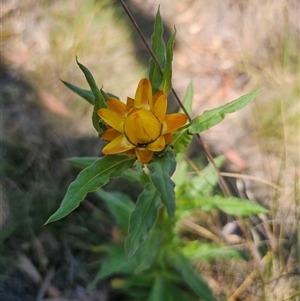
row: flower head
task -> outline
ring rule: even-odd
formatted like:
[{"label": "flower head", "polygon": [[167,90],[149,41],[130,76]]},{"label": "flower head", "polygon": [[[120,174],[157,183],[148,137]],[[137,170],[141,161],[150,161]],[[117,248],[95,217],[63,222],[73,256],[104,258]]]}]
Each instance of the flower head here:
[{"label": "flower head", "polygon": [[125,152],[128,156],[132,156],[136,155],[140,162],[146,164],[152,159],[154,152],[159,152],[163,150],[167,144],[173,140],[171,132],[176,130],[186,123],[187,119],[186,115],[181,113],[175,113],[166,115],[167,107],[167,98],[163,91],[159,91],[152,96],[152,89],[150,81],[145,78],[139,82],[134,99],[127,97],[127,105],[115,98],[109,98],[107,101],[107,109],[103,108],[97,111],[98,115],[102,118],[109,127],[102,135],[101,138],[110,142],[101,150],[105,154],[115,154]]}]

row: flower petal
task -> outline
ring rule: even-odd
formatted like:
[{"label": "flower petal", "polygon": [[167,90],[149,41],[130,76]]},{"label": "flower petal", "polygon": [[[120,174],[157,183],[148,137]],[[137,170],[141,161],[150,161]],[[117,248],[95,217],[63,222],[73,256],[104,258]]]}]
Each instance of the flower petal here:
[{"label": "flower petal", "polygon": [[113,128],[111,128],[107,129],[101,136],[101,139],[105,140],[110,141],[114,140],[115,138],[121,135],[122,134]]},{"label": "flower petal", "polygon": [[105,146],[102,150],[103,154],[115,154],[124,152],[134,148],[134,146],[130,143],[128,141],[124,135],[120,135]]},{"label": "flower petal", "polygon": [[146,78],[145,78],[141,80],[138,85],[135,96],[134,106],[140,108],[151,109],[153,105],[152,98],[152,89],[150,81]]},{"label": "flower petal", "polygon": [[124,115],[130,110],[130,107],[125,104],[119,100],[115,98],[108,98],[107,101],[107,105],[108,109],[117,113]]},{"label": "flower petal", "polygon": [[125,116],[120,114],[116,112],[111,111],[108,109],[106,109],[102,108],[97,111],[97,114],[109,125],[115,129],[120,132],[123,132],[123,127],[125,119]]},{"label": "flower petal", "polygon": [[164,95],[164,92],[161,90],[160,90],[154,94],[152,98],[153,102],[153,106],[154,105],[158,98],[162,95]]},{"label": "flower petal", "polygon": [[153,152],[145,148],[136,148],[135,150],[137,158],[138,158],[138,161],[144,164],[146,164],[151,160],[153,156]]},{"label": "flower petal", "polygon": [[187,122],[187,117],[185,114],[181,113],[175,113],[167,115],[166,115],[164,120],[163,123],[163,127],[162,134],[166,134],[172,132],[176,130],[182,126]]},{"label": "flower petal", "polygon": [[156,152],[161,151],[165,148],[165,138],[162,136],[160,136],[156,141],[148,145],[147,148],[148,150]]},{"label": "flower petal", "polygon": [[168,133],[164,135],[165,143],[167,144],[173,141],[174,139],[171,133]]},{"label": "flower petal", "polygon": [[126,151],[126,155],[129,157],[131,157],[136,156],[135,149],[131,149],[131,150]]},{"label": "flower petal", "polygon": [[142,108],[138,109],[134,107],[130,112],[127,117],[124,124],[124,132],[128,139],[131,143],[137,146],[141,146],[141,144],[147,144],[155,140],[159,137],[161,133],[162,125],[151,111],[146,110]]},{"label": "flower petal", "polygon": [[128,105],[131,109],[134,105],[134,99],[129,97],[127,97],[127,107]]},{"label": "flower petal", "polygon": [[160,122],[163,123],[166,114],[167,106],[167,99],[165,95],[164,94],[160,96],[155,103],[152,109],[153,112]]}]

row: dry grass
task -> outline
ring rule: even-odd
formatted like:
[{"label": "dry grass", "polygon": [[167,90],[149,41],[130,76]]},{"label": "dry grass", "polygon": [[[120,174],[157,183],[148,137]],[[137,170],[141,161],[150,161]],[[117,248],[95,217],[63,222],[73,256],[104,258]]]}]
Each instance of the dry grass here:
[{"label": "dry grass", "polygon": [[[203,134],[204,139],[215,153],[225,153],[228,159],[227,168],[234,172],[241,172],[255,177],[258,181],[248,180],[240,181],[242,188],[238,191],[242,197],[245,192],[253,201],[258,201],[270,207],[270,217],[261,216],[260,221],[254,223],[252,231],[261,224],[267,242],[262,250],[255,246],[262,257],[259,266],[253,260],[248,263],[217,261],[212,270],[210,265],[201,265],[201,269],[207,271],[207,277],[212,287],[222,300],[271,301],[300,300],[299,267],[299,202],[299,101],[299,3],[295,1],[274,0],[262,1],[257,0],[243,1],[226,0],[152,1],[133,0],[132,2],[144,16],[153,17],[159,2],[164,21],[171,28],[176,25],[178,35],[174,61],[174,87],[181,97],[190,81],[194,83],[194,115],[200,114],[203,110],[216,107],[257,88],[264,89],[253,105],[236,114],[232,114],[221,124]],[[59,78],[87,88],[83,75],[75,63],[75,56],[92,71],[99,85],[121,97],[131,96],[140,77],[145,75],[146,69],[138,63],[135,57],[136,50],[131,40],[131,28],[123,17],[124,13],[108,0],[96,1],[49,1],[5,1],[2,5],[2,33],[1,50],[3,58],[11,70],[21,70],[23,75],[39,94],[38,104],[42,105],[59,133],[66,136],[95,135],[90,120],[90,107],[67,90],[60,82]],[[263,184],[260,179],[268,181],[281,188],[279,190]],[[243,241],[243,246],[247,248],[247,241]]]}]

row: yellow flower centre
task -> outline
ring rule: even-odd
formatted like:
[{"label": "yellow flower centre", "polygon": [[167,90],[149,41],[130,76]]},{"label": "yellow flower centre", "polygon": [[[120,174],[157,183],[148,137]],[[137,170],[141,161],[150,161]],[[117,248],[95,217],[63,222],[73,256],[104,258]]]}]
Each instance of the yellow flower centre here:
[{"label": "yellow flower centre", "polygon": [[129,142],[134,145],[138,147],[145,148],[149,144],[153,142],[158,139],[161,135],[162,125],[156,117],[152,112],[142,108],[133,108],[128,115],[124,123],[124,133]]}]

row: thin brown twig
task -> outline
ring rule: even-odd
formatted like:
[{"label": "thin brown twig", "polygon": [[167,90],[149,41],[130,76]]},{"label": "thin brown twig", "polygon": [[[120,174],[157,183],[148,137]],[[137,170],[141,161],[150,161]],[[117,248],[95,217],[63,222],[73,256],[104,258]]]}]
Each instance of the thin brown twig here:
[{"label": "thin brown twig", "polygon": [[[215,169],[218,175],[219,183],[220,187],[222,190],[225,196],[230,196],[231,194],[229,189],[225,181],[222,176],[221,177],[220,171],[216,165],[212,156],[207,146],[202,139],[199,133],[197,133],[196,136],[204,150],[207,158],[209,162],[211,162]],[[119,0],[122,6],[129,18],[142,40],[145,46],[149,52],[155,63],[156,63],[162,73],[162,68],[156,56],[152,50],[152,49],[148,43],[138,25],[127,7],[123,0]],[[172,92],[176,100],[183,111],[186,115],[190,123],[192,121],[191,117],[188,113],[184,106],[173,87],[172,88]]]}]

